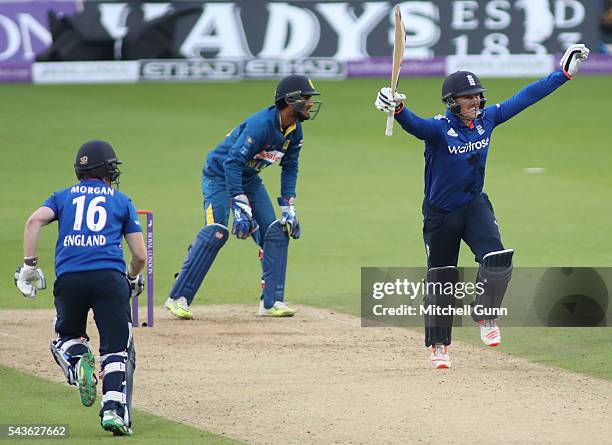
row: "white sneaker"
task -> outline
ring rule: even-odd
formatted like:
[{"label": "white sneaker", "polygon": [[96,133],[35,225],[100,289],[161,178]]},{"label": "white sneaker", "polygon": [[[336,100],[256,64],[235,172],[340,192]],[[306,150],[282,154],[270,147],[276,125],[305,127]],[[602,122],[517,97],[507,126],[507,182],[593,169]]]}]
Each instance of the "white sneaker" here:
[{"label": "white sneaker", "polygon": [[498,346],[501,342],[501,336],[500,329],[497,324],[496,320],[483,320],[479,322],[481,339],[485,345],[493,347]]},{"label": "white sneaker", "polygon": [[264,317],[290,317],[295,316],[296,310],[289,308],[285,302],[281,301],[276,301],[272,307],[267,310],[264,305],[263,300],[260,300],[258,315]]},{"label": "white sneaker", "polygon": [[448,350],[448,346],[441,344],[437,344],[431,348],[431,362],[432,366],[436,369],[445,369],[451,367],[451,361],[450,356]]},{"label": "white sneaker", "polygon": [[177,299],[168,298],[164,305],[175,317],[182,319],[192,319],[193,315],[187,302],[186,297],[180,297]]}]

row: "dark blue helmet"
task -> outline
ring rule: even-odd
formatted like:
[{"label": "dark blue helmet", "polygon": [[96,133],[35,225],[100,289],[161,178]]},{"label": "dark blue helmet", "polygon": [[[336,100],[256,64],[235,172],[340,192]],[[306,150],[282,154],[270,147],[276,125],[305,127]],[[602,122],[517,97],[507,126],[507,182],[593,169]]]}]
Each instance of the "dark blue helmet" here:
[{"label": "dark blue helmet", "polygon": [[118,179],[121,173],[117,166],[122,163],[118,159],[112,146],[107,142],[100,140],[93,140],[87,142],[81,146],[77,153],[76,160],[74,165],[76,177],[80,180],[87,178],[98,178],[102,179],[107,178],[113,183],[118,184]]},{"label": "dark blue helmet", "polygon": [[284,78],[278,83],[275,94],[275,102],[286,97],[291,94],[298,93],[302,96],[310,96],[321,95],[314,87],[313,83],[305,75],[293,74]]},{"label": "dark blue helmet", "polygon": [[[275,102],[278,108],[281,109],[288,105],[292,107],[296,112],[298,119],[302,121],[315,118],[319,111],[322,101],[316,101],[312,100],[312,96],[316,96],[320,95],[309,78],[303,75],[293,74],[282,79],[278,84],[275,93]],[[309,111],[306,111],[306,103],[309,98],[314,104]]]},{"label": "dark blue helmet", "polygon": [[479,79],[474,73],[467,71],[456,71],[456,72],[449,74],[445,79],[442,86],[442,101],[451,112],[458,115],[460,112],[460,105],[456,103],[456,98],[460,96],[475,94],[480,94],[480,109],[484,108],[486,102],[486,98],[484,94],[486,90],[482,85]]}]

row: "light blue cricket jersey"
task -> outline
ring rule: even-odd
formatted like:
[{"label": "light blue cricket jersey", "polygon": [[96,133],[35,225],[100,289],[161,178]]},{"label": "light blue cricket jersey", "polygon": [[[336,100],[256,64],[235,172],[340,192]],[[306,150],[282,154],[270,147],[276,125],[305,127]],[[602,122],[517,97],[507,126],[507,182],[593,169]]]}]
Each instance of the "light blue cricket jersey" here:
[{"label": "light blue cricket jersey", "polygon": [[288,197],[294,197],[297,182],[299,153],[301,149],[303,136],[301,123],[297,122],[284,131],[281,130],[279,112],[274,105],[250,116],[227,135],[225,139],[218,144],[215,149],[208,153],[206,162],[203,169],[203,174],[209,177],[215,177],[225,179],[228,192],[231,197],[244,193],[243,183],[257,175],[265,168],[278,162],[282,168],[281,177],[281,196]]}]

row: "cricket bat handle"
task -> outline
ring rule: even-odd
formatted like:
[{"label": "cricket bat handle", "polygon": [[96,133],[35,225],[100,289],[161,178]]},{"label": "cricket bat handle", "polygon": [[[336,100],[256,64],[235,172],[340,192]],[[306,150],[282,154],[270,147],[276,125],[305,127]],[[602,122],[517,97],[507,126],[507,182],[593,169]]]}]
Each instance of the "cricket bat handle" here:
[{"label": "cricket bat handle", "polygon": [[387,119],[385,134],[387,136],[392,136],[393,132],[394,116],[394,112],[393,110],[388,114]]}]

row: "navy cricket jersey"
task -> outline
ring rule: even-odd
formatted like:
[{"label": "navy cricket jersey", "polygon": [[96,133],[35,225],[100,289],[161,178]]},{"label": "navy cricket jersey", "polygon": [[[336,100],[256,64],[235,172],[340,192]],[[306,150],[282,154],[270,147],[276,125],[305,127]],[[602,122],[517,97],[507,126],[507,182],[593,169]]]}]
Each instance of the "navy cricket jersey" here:
[{"label": "navy cricket jersey", "polygon": [[420,118],[404,107],[395,117],[404,130],[425,142],[425,197],[432,206],[448,211],[452,211],[470,202],[483,191],[486,161],[491,142],[491,135],[496,126],[505,122],[536,102],[542,99],[570,79],[560,70],[552,73],[548,76],[525,87],[512,97],[501,103],[484,108],[469,127],[460,119],[448,110],[445,115],[438,115],[429,119]]},{"label": "navy cricket jersey", "polygon": [[58,222],[58,237],[55,253],[55,266],[56,278],[65,273],[94,270],[113,269],[124,273],[126,269],[122,245],[123,235],[142,231],[135,208],[127,196],[98,179],[86,179],[77,184],[54,193],[42,204],[55,212],[55,218]]},{"label": "navy cricket jersey", "polygon": [[299,121],[292,125],[283,132],[281,129],[279,112],[274,105],[252,115],[231,131],[222,142],[218,144],[214,150],[208,153],[206,162],[203,169],[203,174],[209,177],[217,177],[225,179],[228,192],[231,197],[244,193],[243,183],[255,176],[263,169],[279,161],[282,170],[281,177],[281,197],[294,197],[297,179],[299,153],[302,146],[303,131]]}]

